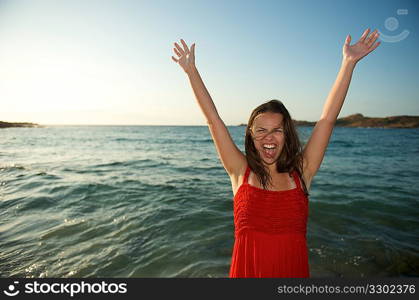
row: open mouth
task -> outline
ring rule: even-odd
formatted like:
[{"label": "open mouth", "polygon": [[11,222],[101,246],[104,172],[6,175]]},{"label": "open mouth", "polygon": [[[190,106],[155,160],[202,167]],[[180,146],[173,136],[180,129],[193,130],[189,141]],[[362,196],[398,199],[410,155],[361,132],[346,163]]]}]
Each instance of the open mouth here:
[{"label": "open mouth", "polygon": [[263,144],[263,152],[267,158],[273,158],[275,155],[277,148],[276,144]]}]

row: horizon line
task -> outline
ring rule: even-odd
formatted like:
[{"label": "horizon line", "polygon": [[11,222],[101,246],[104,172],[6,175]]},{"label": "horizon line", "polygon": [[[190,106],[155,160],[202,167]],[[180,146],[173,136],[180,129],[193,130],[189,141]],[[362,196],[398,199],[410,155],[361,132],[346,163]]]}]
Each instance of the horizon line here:
[{"label": "horizon line", "polygon": [[[208,124],[115,124],[109,123],[111,124],[105,124],[101,123],[93,124],[73,123],[75,124],[67,123],[62,124],[58,123],[41,123],[25,121],[6,121],[0,120],[0,122],[9,123],[27,123],[37,125],[41,127],[44,126],[208,126]],[[357,115],[360,115],[365,118],[376,118],[381,119],[393,117],[419,117],[419,115],[407,115],[409,114],[394,115],[382,117],[374,117],[366,116],[361,113],[353,113],[355,114],[350,114],[346,116],[338,117],[337,120],[339,119],[346,118]],[[226,126],[243,126],[247,125],[246,121],[241,123],[233,124],[226,124]],[[300,122],[317,123],[319,119],[313,121],[303,120],[299,120],[293,119],[293,121]]]}]

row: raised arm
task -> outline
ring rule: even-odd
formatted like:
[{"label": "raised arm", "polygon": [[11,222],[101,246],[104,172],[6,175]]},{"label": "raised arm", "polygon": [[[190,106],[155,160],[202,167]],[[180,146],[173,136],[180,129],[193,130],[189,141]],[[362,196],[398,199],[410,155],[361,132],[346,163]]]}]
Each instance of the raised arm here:
[{"label": "raised arm", "polygon": [[204,115],[221,161],[225,169],[230,176],[237,177],[242,173],[246,165],[246,160],[245,156],[234,143],[223,121],[220,117],[209,93],[205,86],[199,73],[195,65],[195,44],[192,44],[190,50],[182,38],[181,41],[183,48],[176,43],[174,43],[175,47],[173,49],[178,58],[172,57],[173,60],[181,66],[188,76],[189,80],[197,101]]},{"label": "raised arm", "polygon": [[343,49],[343,57],[341,66],[339,72],[325,103],[323,109],[320,119],[316,124],[314,128],[311,136],[304,149],[304,179],[309,187],[312,179],[319,169],[325,153],[331,135],[336,121],[343,104],[350,84],[353,71],[358,61],[378,47],[381,42],[376,42],[379,35],[376,29],[371,35],[368,28],[354,45],[350,45],[351,38],[348,34]]}]

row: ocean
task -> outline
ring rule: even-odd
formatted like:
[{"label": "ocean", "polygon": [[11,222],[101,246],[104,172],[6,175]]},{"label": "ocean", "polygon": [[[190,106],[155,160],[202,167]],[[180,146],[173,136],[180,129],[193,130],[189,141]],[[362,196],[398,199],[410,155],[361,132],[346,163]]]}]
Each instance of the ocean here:
[{"label": "ocean", "polygon": [[[51,126],[44,128],[9,128],[0,130],[0,277],[228,277],[234,238],[233,197],[230,181],[219,160],[207,126]],[[369,277],[419,277],[419,129],[341,128],[335,128],[324,161],[311,186],[309,202],[308,244],[311,278],[334,277],[354,278]],[[229,130],[238,147],[244,152],[244,127],[229,125]],[[304,143],[310,135],[312,127],[298,127],[301,139]]]}]

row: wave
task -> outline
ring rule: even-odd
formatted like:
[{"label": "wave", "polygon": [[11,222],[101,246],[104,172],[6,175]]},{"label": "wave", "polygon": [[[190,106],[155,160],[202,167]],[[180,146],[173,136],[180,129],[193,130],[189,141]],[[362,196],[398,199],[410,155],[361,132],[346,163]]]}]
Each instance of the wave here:
[{"label": "wave", "polygon": [[214,143],[212,139],[198,139],[194,140],[190,140],[189,142],[192,143],[201,143],[206,144],[210,143],[208,144]]},{"label": "wave", "polygon": [[9,165],[0,165],[0,171],[6,171],[6,172],[18,170],[28,170],[28,168],[22,165],[18,164],[13,164]]},{"label": "wave", "polygon": [[146,163],[155,162],[154,160],[150,159],[141,159],[139,160],[118,161],[115,161],[107,163],[93,165],[88,167],[93,168],[101,168],[106,167],[125,166],[129,166],[133,165],[142,164]]},{"label": "wave", "polygon": [[130,168],[134,167],[147,168],[153,168],[170,165],[170,162],[166,161],[158,161],[151,159],[142,159],[138,160],[116,161],[106,163],[90,165],[82,166],[78,169],[73,167],[66,167],[61,171],[74,173],[79,174],[92,174],[104,172],[108,173],[109,172],[113,172],[120,168]]},{"label": "wave", "polygon": [[115,138],[113,139],[112,140],[112,141],[121,142],[136,142],[140,143],[146,141],[145,139],[137,138]]},{"label": "wave", "polygon": [[353,142],[337,140],[338,141],[331,141],[329,147],[334,148],[348,148],[359,147],[359,145],[357,143]]},{"label": "wave", "polygon": [[217,171],[224,171],[224,170],[221,166],[217,166],[203,167],[196,166],[192,167],[172,167],[172,169],[181,173],[188,173],[201,174],[205,174],[206,172]]}]

